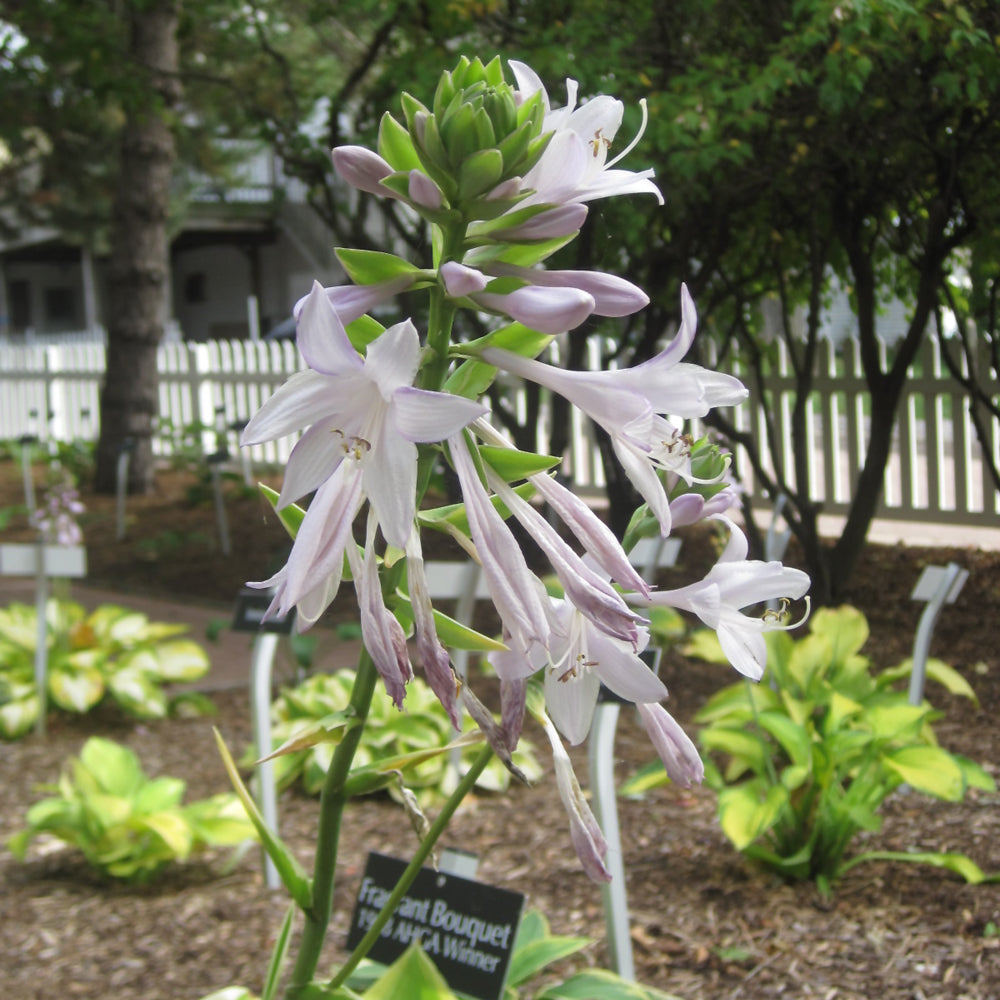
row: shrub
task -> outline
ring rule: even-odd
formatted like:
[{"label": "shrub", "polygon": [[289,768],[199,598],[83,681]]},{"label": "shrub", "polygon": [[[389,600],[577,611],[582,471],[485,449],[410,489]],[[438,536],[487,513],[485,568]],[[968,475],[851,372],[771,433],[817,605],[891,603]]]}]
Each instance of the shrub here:
[{"label": "shrub", "polygon": [[174,861],[184,861],[203,847],[235,845],[256,836],[236,794],[224,793],[185,806],[181,805],[186,783],[175,777],[147,778],[136,755],[130,749],[99,737],[89,738],[78,757],[68,760],[57,784],[41,787],[54,794],[28,808],[26,829],[11,837],[7,845],[18,860],[24,860],[30,839],[47,832],[81,851],[91,865],[110,877],[137,882],[147,881]]}]

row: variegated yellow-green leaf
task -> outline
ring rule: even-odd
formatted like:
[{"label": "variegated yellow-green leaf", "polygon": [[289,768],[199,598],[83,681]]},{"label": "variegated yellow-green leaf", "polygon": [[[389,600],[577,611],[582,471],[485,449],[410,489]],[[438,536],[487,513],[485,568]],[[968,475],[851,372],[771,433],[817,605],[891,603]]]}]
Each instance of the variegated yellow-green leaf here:
[{"label": "variegated yellow-green leaf", "polygon": [[721,789],[718,800],[720,824],[724,832],[738,850],[744,849],[765,833],[776,823],[788,801],[788,790],[782,785],[770,786],[762,799],[754,782]]},{"label": "variegated yellow-green leaf", "polygon": [[964,795],[965,785],[962,768],[945,750],[935,746],[910,746],[902,748],[884,756],[882,761],[914,789],[947,801],[960,801]]},{"label": "variegated yellow-green leaf", "polygon": [[48,686],[53,702],[65,710],[81,713],[85,713],[100,701],[105,691],[105,682],[100,670],[94,667],[81,669],[65,668],[57,666],[48,674]]}]

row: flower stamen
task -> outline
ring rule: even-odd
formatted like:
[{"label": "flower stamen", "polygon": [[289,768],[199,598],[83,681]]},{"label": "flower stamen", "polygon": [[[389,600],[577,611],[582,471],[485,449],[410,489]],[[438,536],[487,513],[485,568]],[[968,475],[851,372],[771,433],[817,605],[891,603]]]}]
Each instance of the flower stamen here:
[{"label": "flower stamen", "polygon": [[648,122],[648,111],[646,99],[642,98],[639,102],[642,113],[642,119],[638,130],[635,136],[625,149],[605,165],[605,169],[612,167],[626,156],[639,142],[646,129]]}]

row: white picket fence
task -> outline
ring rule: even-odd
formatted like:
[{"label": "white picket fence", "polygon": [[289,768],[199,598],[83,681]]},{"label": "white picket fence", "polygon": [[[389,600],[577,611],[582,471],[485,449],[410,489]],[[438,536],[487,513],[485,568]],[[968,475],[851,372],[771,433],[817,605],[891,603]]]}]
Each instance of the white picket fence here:
[{"label": "white picket fence", "polygon": [[[944,371],[936,343],[928,340],[906,383],[900,420],[887,473],[880,517],[929,522],[1000,526],[1000,497],[986,473],[963,393]],[[193,426],[218,429],[235,451],[236,425],[248,419],[281,382],[305,365],[292,342],[215,341],[203,343],[167,343],[159,348],[160,403],[165,429],[155,440],[156,453],[168,457],[177,447],[175,434]],[[54,440],[94,439],[98,429],[98,392],[105,370],[103,343],[65,340],[56,346],[0,346],[0,439],[16,439],[27,433]],[[864,458],[869,402],[856,343],[847,342],[840,350],[826,344],[807,412],[813,448],[808,455],[809,492],[829,514],[846,511]],[[781,349],[766,388],[779,425],[780,456],[765,453],[765,466],[773,470],[781,462],[794,485],[790,421],[795,382],[788,357]],[[588,420],[574,412],[570,447],[563,469],[582,490],[600,490],[604,484],[601,462]],[[763,442],[763,403],[754,395],[732,415],[740,430],[753,430]],[[254,464],[276,465],[287,459],[294,437],[250,449]],[[745,488],[761,501],[769,502],[744,456],[737,456]],[[538,450],[548,450],[550,412],[543,406],[538,432]],[[1000,422],[992,420],[989,446],[996,461],[1000,456]],[[204,452],[212,452],[223,442],[207,430],[201,435]],[[989,391],[1000,399],[1000,383],[994,378]],[[510,389],[517,407],[517,384]],[[592,356],[599,357],[596,341]]]},{"label": "white picket fence", "polygon": [[[305,366],[293,341],[212,341],[201,343],[165,343],[158,350],[161,431],[154,438],[154,453],[167,457],[179,449],[182,437],[193,438],[209,454],[226,442],[233,451],[237,434],[234,426],[246,421],[287,377]],[[105,371],[105,347],[99,340],[44,346],[0,347],[0,439],[17,439],[26,434],[59,441],[96,438],[99,427],[99,393]],[[251,448],[252,462],[267,465],[285,462],[295,440],[291,438]]]},{"label": "white picket fence", "polygon": [[[938,342],[933,337],[926,340],[909,371],[903,390],[878,516],[887,519],[1000,527],[1000,493],[993,487],[973,425],[966,396],[943,363]],[[866,453],[870,403],[857,341],[848,338],[839,348],[823,340],[815,371],[814,391],[806,402],[807,435],[813,446],[807,453],[808,495],[822,503],[823,513],[842,514],[848,510]],[[755,433],[763,449],[765,469],[784,468],[789,482],[796,487],[791,427],[796,380],[785,345],[779,341],[776,364],[766,378],[767,406],[777,422],[780,455],[770,454],[764,432],[764,405],[750,380],[743,377],[751,390],[751,400],[732,415],[738,429]],[[1000,459],[1000,421],[985,414],[989,433],[986,447],[995,465]],[[741,484],[755,496],[769,501],[744,456],[740,456]],[[990,373],[987,345],[978,345],[974,363],[979,373]],[[1000,402],[1000,382],[994,372],[983,381],[992,400]],[[735,364],[733,374],[746,376],[741,364]]]}]

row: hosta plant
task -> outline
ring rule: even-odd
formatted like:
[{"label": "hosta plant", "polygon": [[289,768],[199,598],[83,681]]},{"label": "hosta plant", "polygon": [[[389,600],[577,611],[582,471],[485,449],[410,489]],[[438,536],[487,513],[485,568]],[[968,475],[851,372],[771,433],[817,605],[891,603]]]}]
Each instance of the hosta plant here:
[{"label": "hosta plant", "polygon": [[[900,786],[950,802],[960,801],[969,788],[994,791],[994,781],[979,765],[938,745],[931,724],[939,715],[927,701],[911,706],[906,689],[912,662],[878,671],[861,651],[870,631],[863,614],[854,608],[821,609],[812,616],[808,635],[796,641],[786,632],[767,633],[768,667],[761,684],[738,683],[719,691],[698,714],[701,747],[707,752],[706,779],[718,792],[719,820],[725,834],[739,851],[791,879],[815,879],[823,891],[848,869],[865,860],[882,859],[920,861],[949,869],[975,883],[985,876],[966,856],[952,853],[871,851],[846,857],[857,833],[880,829],[880,805]],[[940,660],[930,659],[926,675],[954,694],[975,700],[974,692],[959,673]],[[711,661],[724,660],[714,634],[696,633],[686,652]]]},{"label": "hosta plant", "polygon": [[[587,1000],[598,997],[602,1000],[678,1000],[675,996],[622,978],[609,970],[590,968],[571,974],[568,978],[554,981],[550,966],[581,951],[591,943],[586,937],[553,935],[546,917],[540,911],[532,910],[523,917],[513,946],[502,1000]],[[418,997],[424,1000],[458,1000],[428,956],[414,943],[389,968],[366,960],[338,991],[322,994],[334,1000],[395,1000],[402,997]],[[269,979],[262,998],[239,986],[227,987],[206,996],[201,1000],[269,1000]]]},{"label": "hosta plant", "polygon": [[[336,747],[336,735],[349,704],[355,678],[354,671],[342,670],[332,674],[315,674],[293,688],[285,688],[272,705],[272,736],[274,748],[302,746],[274,757],[275,781],[283,789],[298,780],[309,794],[319,794]],[[449,717],[433,692],[418,676],[409,683],[405,709],[401,712],[384,689],[375,689],[368,722],[355,756],[355,767],[362,768],[385,759],[442,747],[454,737]],[[454,755],[436,753],[405,769],[405,785],[423,800],[451,790],[455,780]],[[497,792],[507,789],[511,772],[496,758],[476,780],[479,790]],[[530,741],[522,739],[514,759],[527,778],[534,779],[541,773]],[[466,764],[475,757],[478,747],[465,747],[458,751]],[[251,748],[243,762],[249,765],[256,757],[256,748]]]},{"label": "hosta plant", "polygon": [[183,806],[185,782],[175,777],[148,778],[137,756],[128,748],[96,736],[86,741],[78,758],[71,758],[65,765],[57,783],[40,787],[53,794],[28,808],[26,828],[9,839],[8,846],[17,859],[24,860],[30,840],[41,834],[49,834],[80,850],[91,865],[110,877],[137,882],[147,881],[175,861],[183,861],[205,847],[235,845],[255,837],[254,829],[235,793],[224,793]]},{"label": "hosta plant", "polygon": [[[48,704],[68,712],[85,713],[108,697],[132,715],[143,718],[162,718],[169,714],[174,702],[163,686],[176,682],[189,682],[204,676],[210,665],[206,652],[195,642],[180,635],[187,630],[185,625],[151,622],[146,615],[117,605],[104,605],[88,614],[81,605],[71,601],[49,600],[46,610]],[[39,710],[34,671],[38,630],[36,607],[15,603],[0,611],[0,738],[15,739],[30,731],[36,722]]]}]

